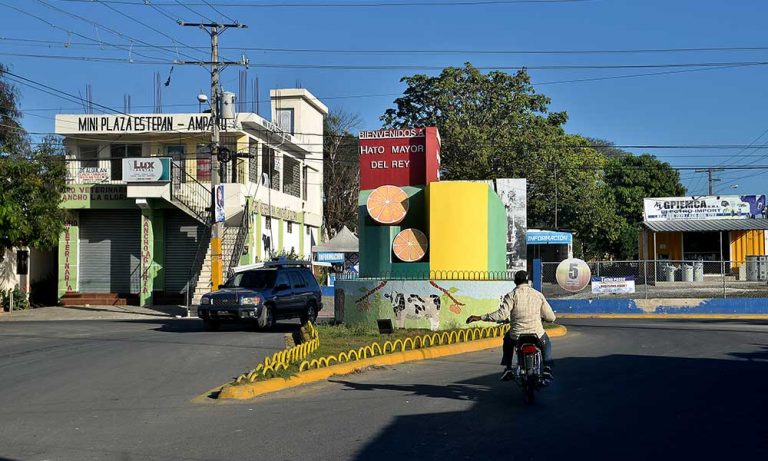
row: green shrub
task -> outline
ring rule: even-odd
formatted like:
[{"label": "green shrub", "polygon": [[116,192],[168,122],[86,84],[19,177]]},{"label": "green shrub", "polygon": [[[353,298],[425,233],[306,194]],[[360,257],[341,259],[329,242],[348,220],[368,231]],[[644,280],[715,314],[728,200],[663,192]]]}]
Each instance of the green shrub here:
[{"label": "green shrub", "polygon": [[13,299],[13,310],[25,310],[30,307],[28,295],[20,289],[18,285],[16,285],[13,290],[4,290],[0,291],[0,302],[5,311],[10,311],[11,305],[11,295]]}]

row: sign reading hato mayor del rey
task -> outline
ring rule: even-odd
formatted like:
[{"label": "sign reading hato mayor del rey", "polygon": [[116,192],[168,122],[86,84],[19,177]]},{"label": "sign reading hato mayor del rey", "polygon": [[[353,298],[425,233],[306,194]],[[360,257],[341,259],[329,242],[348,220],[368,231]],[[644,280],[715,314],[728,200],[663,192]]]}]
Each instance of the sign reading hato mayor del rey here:
[{"label": "sign reading hato mayor del rey", "polygon": [[360,190],[374,189],[382,185],[408,186],[425,185],[431,182],[439,180],[440,152],[440,139],[436,128],[432,127],[425,128],[389,129],[373,131],[363,131],[359,133],[360,163]]}]

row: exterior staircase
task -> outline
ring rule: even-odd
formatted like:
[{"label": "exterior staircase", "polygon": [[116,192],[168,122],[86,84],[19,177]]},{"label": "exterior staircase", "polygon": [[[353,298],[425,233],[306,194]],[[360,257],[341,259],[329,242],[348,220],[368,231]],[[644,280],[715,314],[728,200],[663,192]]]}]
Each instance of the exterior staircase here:
[{"label": "exterior staircase", "polygon": [[[185,292],[186,306],[198,305],[203,294],[211,291],[212,284],[210,240],[211,236],[211,225],[213,221],[211,190],[209,185],[205,185],[190,175],[174,162],[172,164],[171,202],[177,207],[205,226],[204,232],[197,249],[195,260],[191,267]],[[234,268],[238,265],[246,243],[249,229],[249,208],[247,204],[244,208],[240,225],[236,227],[225,227],[222,239],[222,251],[223,273],[226,277],[231,276]]]}]

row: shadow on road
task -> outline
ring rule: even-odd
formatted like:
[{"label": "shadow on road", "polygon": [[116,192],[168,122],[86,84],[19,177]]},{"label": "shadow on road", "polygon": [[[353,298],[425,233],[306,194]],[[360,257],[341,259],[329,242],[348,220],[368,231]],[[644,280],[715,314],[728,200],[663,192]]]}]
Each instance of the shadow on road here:
[{"label": "shadow on road", "polygon": [[[768,444],[765,430],[768,407],[768,367],[765,348],[752,354],[734,353],[740,360],[693,359],[655,356],[612,355],[596,358],[565,358],[557,361],[555,384],[541,392],[535,406],[525,406],[520,391],[512,384],[500,383],[495,373],[447,386],[356,383],[337,379],[352,391],[386,390],[435,399],[452,399],[471,402],[466,410],[400,415],[356,455],[359,460],[419,459],[426,460],[464,459],[479,460],[512,459],[650,459],[733,458],[743,456],[764,457]],[[440,404],[426,404],[431,409]]]},{"label": "shadow on road", "polygon": [[[205,331],[202,320],[186,320],[169,320],[165,321],[145,320],[130,320],[126,322],[139,323],[150,323],[159,324],[155,331],[174,333],[188,333]],[[232,323],[225,323],[220,326],[220,329],[212,333],[218,333],[230,331],[250,331],[256,333],[293,333],[299,330],[300,326],[298,323],[277,323],[273,328],[266,330],[261,330],[250,324]]]}]

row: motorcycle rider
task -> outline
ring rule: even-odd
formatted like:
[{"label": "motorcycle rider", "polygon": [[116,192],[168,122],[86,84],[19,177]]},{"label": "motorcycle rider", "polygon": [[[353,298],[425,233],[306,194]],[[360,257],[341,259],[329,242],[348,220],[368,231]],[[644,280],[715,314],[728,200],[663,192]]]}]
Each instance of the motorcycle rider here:
[{"label": "motorcycle rider", "polygon": [[505,295],[496,311],[481,316],[473,315],[468,317],[466,322],[470,323],[481,320],[499,322],[509,319],[510,329],[504,337],[503,346],[503,354],[501,363],[505,368],[501,380],[505,381],[514,378],[514,371],[512,367],[512,361],[517,340],[522,334],[536,334],[540,341],[542,350],[544,364],[543,377],[546,383],[552,379],[551,369],[553,364],[552,359],[551,342],[543,327],[542,319],[552,323],[555,319],[555,314],[543,295],[528,284],[528,273],[522,270],[517,272],[514,277],[515,289]]}]

